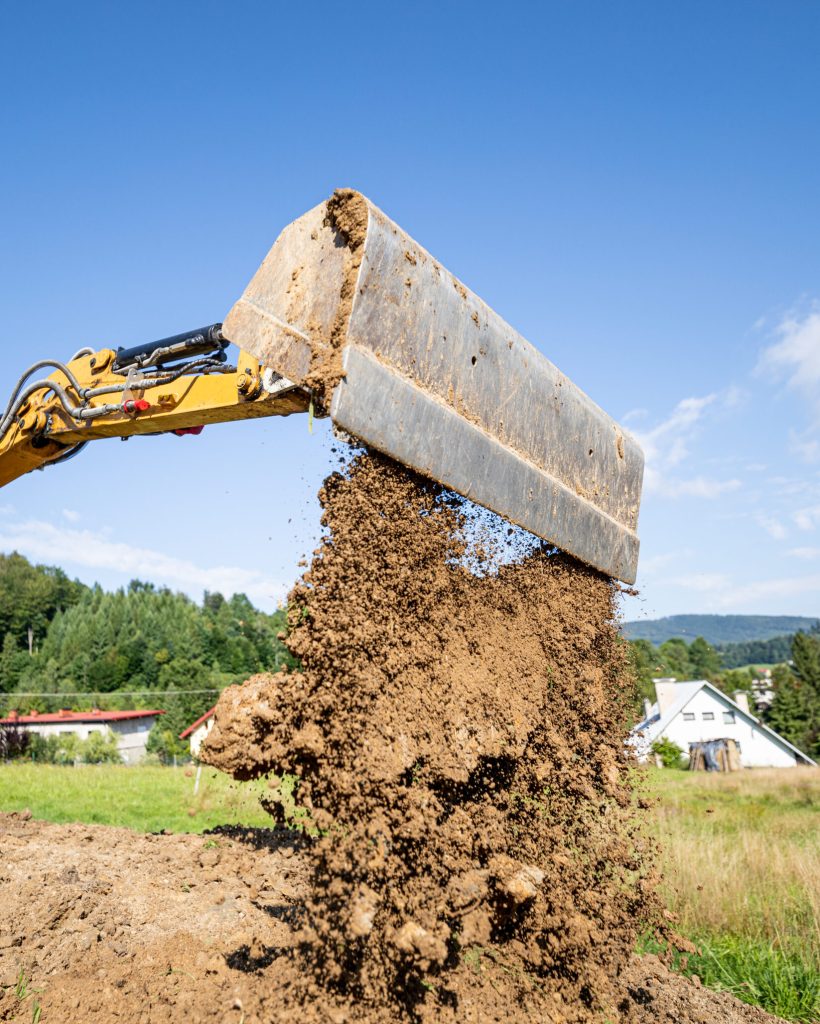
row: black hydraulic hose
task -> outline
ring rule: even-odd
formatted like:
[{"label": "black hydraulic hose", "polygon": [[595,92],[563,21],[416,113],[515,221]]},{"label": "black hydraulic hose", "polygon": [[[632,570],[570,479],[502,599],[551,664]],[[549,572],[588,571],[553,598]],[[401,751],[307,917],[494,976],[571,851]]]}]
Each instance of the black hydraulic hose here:
[{"label": "black hydraulic hose", "polygon": [[209,372],[226,373],[236,372],[236,367],[220,363],[215,363],[211,360],[199,360],[184,365],[173,372],[169,372],[159,377],[141,379],[130,384],[126,382],[121,384],[109,385],[86,390],[85,398],[90,399],[105,394],[121,392],[131,387],[137,390],[146,390],[168,384],[187,374],[195,372],[205,373]]},{"label": "black hydraulic hose", "polygon": [[235,372],[236,368],[210,358],[192,361],[159,377],[147,379],[129,384],[126,380],[121,384],[109,385],[94,389],[82,388],[70,370],[62,363],[52,360],[44,360],[32,365],[17,382],[0,424],[0,441],[7,434],[20,409],[32,394],[42,390],[51,391],[56,395],[66,412],[75,420],[88,421],[123,410],[121,404],[108,404],[93,408],[75,405],[63,386],[52,380],[44,379],[32,382],[20,392],[21,387],[27,378],[37,369],[48,366],[55,367],[65,374],[70,384],[85,403],[90,398],[105,394],[122,393],[130,387],[141,390],[167,385],[182,376],[194,372],[206,373],[211,372],[227,373]]},{"label": "black hydraulic hose", "polygon": [[51,390],[57,396],[66,412],[75,419],[80,418],[78,415],[81,411],[80,407],[72,404],[69,396],[62,386],[49,379],[44,379],[34,382],[25,388],[8,411],[0,424],[0,439],[2,439],[8,431],[19,410],[27,399],[33,394],[41,390]]},{"label": "black hydraulic hose", "polygon": [[0,425],[3,424],[8,417],[9,411],[26,379],[35,371],[41,368],[48,367],[53,367],[64,373],[72,387],[74,388],[80,398],[83,398],[83,391],[79,383],[67,366],[61,362],[54,360],[42,360],[31,365],[18,380],[12,392]]},{"label": "black hydraulic hose", "polygon": [[76,444],[67,449],[66,452],[44,464],[39,468],[44,468],[68,461],[73,458],[85,448],[89,442],[85,441]]}]

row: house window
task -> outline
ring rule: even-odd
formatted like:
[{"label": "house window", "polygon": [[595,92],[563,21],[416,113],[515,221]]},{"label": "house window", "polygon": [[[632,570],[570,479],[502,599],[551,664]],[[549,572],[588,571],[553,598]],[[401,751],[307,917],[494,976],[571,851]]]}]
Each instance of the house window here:
[{"label": "house window", "polygon": [[714,712],[702,712],[702,719],[705,721],[714,721]]},{"label": "house window", "polygon": [[692,712],[683,712],[683,721],[695,721],[695,714]]},{"label": "house window", "polygon": [[735,713],[732,711],[723,711],[723,722],[726,724],[735,724]]}]

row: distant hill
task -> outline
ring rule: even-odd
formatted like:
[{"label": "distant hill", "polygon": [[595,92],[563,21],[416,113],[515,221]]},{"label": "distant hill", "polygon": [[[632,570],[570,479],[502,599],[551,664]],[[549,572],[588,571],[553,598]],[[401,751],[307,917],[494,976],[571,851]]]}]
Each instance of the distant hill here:
[{"label": "distant hill", "polygon": [[807,632],[820,618],[797,616],[715,615],[682,614],[651,620],[625,622],[621,626],[622,633],[629,639],[646,639],[657,645],[671,638],[682,638],[688,643],[700,636],[713,645],[769,640],[802,630]]}]

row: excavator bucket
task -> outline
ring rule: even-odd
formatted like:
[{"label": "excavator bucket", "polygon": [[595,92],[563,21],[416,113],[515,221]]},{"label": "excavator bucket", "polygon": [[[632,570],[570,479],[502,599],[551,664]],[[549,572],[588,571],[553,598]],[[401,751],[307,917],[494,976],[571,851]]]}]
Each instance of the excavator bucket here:
[{"label": "excavator bucket", "polygon": [[312,389],[317,402],[343,431],[535,534],[612,577],[632,584],[636,574],[639,544],[636,533],[643,472],[643,454],[636,441],[518,333],[362,194],[342,189],[286,227],[223,324],[226,337],[287,378]]}]

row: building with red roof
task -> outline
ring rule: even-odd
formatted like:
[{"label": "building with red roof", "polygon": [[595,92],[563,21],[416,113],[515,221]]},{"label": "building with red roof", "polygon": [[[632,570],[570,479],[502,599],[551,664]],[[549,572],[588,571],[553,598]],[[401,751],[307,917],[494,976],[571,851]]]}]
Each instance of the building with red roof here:
[{"label": "building with red roof", "polygon": [[192,758],[198,759],[199,751],[204,740],[208,734],[213,724],[216,705],[214,706],[178,735],[180,739],[189,739],[190,749]]},{"label": "building with red roof", "polygon": [[46,737],[69,733],[73,733],[82,741],[94,732],[103,734],[109,730],[116,736],[120,754],[125,764],[136,764],[145,756],[148,735],[157,717],[165,712],[161,710],[149,709],[118,711],[106,711],[94,708],[88,711],[77,711],[62,709],[56,712],[40,713],[33,711],[26,713],[11,711],[7,717],[0,719],[0,726],[11,726]]}]

